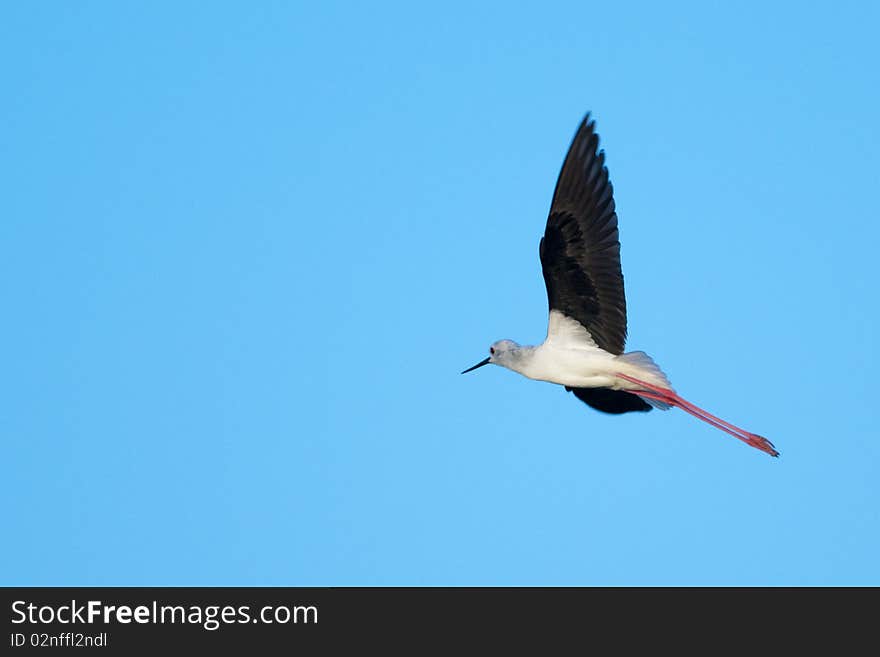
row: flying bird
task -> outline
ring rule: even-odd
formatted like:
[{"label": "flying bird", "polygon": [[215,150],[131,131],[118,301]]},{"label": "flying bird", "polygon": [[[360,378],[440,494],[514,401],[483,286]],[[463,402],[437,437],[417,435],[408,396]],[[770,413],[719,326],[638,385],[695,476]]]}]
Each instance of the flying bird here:
[{"label": "flying bird", "polygon": [[539,253],[549,304],[548,334],[540,346],[523,346],[511,340],[500,340],[490,345],[488,357],[462,373],[467,373],[489,364],[499,365],[532,379],[562,385],[580,400],[596,410],[613,414],[677,407],[775,458],[779,454],[770,441],[720,419],[679,396],[664,373],[648,355],[642,351],[624,352],[627,329],[626,305],[620,259],[618,224],[612,187],[594,122],[588,113],[581,123],[568,151],[557,181],[544,234],[539,246]]}]

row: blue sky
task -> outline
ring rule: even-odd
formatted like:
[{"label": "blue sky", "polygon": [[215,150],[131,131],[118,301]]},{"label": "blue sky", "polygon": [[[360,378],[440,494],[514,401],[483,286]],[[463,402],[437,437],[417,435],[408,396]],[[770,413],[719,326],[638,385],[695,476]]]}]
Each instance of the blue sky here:
[{"label": "blue sky", "polygon": [[[785,585],[880,584],[880,436],[875,428],[880,84],[879,10],[868,3],[722,5],[632,3],[492,4],[192,3],[85,3],[7,5],[0,21],[0,177],[0,283],[5,312],[0,329],[0,428],[3,444],[1,583],[40,585]],[[773,440],[783,455],[774,460],[679,411],[620,417],[600,416],[560,389],[492,367],[461,377],[497,338],[540,343],[546,327],[546,304],[537,251],[558,169],[577,124],[588,109],[595,115],[616,192],[629,311],[629,347],[652,353],[684,397]]]}]

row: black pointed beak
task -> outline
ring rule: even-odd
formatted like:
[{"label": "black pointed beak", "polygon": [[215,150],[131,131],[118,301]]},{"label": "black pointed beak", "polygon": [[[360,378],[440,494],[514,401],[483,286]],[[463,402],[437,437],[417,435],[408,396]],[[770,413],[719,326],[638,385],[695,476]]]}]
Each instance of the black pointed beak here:
[{"label": "black pointed beak", "polygon": [[470,372],[481,367],[490,363],[490,358],[487,358],[475,365],[463,371],[462,374]]}]

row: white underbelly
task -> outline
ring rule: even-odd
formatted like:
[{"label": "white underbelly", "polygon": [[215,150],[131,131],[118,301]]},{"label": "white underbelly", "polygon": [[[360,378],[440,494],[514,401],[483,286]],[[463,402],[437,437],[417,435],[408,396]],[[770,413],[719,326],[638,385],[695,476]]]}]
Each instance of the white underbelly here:
[{"label": "white underbelly", "polygon": [[529,365],[522,373],[530,378],[575,388],[586,387],[615,387],[617,382],[615,375],[617,367],[614,355],[597,348],[555,348],[545,343],[537,348]]}]

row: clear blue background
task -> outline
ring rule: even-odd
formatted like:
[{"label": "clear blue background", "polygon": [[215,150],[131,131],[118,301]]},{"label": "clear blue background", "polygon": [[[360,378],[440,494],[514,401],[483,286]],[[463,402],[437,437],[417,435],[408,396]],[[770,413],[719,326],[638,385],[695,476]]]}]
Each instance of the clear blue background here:
[{"label": "clear blue background", "polygon": [[[489,4],[255,3],[64,3],[6,4],[0,18],[0,212],[2,504],[1,583],[39,585],[880,584],[880,437],[876,428],[880,142],[880,11],[870,3],[760,3],[744,6],[650,3]],[[783,457],[772,459],[679,411],[612,418],[593,412],[560,389],[494,367],[460,377],[499,338],[541,342],[547,310],[537,251],[557,171],[575,128],[587,109],[596,117],[616,191],[630,314],[630,348],[651,352],[686,398],[774,440]]]}]

